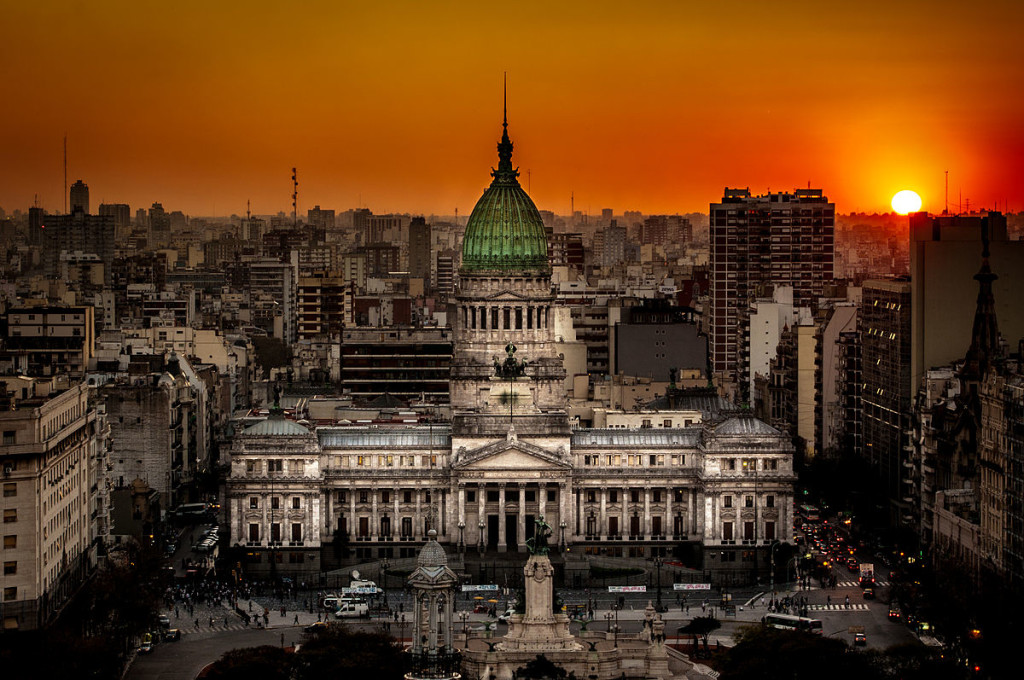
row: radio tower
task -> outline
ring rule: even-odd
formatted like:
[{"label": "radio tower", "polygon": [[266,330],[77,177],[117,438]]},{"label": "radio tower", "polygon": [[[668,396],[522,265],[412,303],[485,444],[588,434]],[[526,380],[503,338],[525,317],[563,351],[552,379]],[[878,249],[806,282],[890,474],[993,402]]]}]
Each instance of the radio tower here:
[{"label": "radio tower", "polygon": [[297,170],[293,166],[292,171],[293,192],[292,196],[293,210],[293,228],[297,230],[297,199],[298,193]]}]

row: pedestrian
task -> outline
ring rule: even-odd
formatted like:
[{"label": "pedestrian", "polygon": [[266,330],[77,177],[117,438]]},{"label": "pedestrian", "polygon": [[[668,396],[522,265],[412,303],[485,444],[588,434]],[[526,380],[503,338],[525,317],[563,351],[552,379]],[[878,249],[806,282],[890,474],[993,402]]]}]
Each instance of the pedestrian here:
[{"label": "pedestrian", "polygon": [[199,619],[197,618],[194,623],[195,627],[196,628],[198,629],[200,624],[199,623]]},{"label": "pedestrian", "polygon": [[847,595],[845,599],[845,604],[846,608],[849,608],[850,606],[850,599],[848,595]]},{"label": "pedestrian", "polygon": [[214,626],[215,621],[213,617],[211,615],[210,619],[210,623],[209,624],[212,629]]},{"label": "pedestrian", "polygon": [[831,595],[827,596],[827,603],[830,607],[831,604]]},{"label": "pedestrian", "polygon": [[176,619],[179,618],[179,610],[177,606],[176,605],[174,609],[175,613],[175,617]]},{"label": "pedestrian", "polygon": [[294,624],[299,624],[299,618],[297,614],[297,612],[294,617]]}]

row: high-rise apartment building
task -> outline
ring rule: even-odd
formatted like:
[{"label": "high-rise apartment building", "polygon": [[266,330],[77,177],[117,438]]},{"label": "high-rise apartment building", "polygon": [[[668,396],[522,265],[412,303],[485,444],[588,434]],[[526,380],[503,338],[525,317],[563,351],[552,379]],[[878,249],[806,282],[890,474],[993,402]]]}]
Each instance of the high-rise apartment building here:
[{"label": "high-rise apartment building", "polygon": [[131,214],[129,204],[117,203],[113,204],[101,203],[98,209],[98,215],[109,218],[113,223],[115,231],[115,237],[120,238],[127,236],[131,227]]},{"label": "high-rise apartment building", "polygon": [[410,223],[408,229],[408,251],[409,273],[411,277],[423,279],[429,288],[431,269],[431,226],[421,217],[415,217]]},{"label": "high-rise apartment building", "polygon": [[832,281],[834,270],[834,235],[835,207],[819,189],[799,189],[793,192],[751,196],[749,189],[726,189],[721,203],[710,204],[710,346],[713,370],[718,380],[734,385],[738,380],[735,371],[737,360],[737,329],[740,314],[745,312],[750,298],[761,283],[793,286],[793,302],[796,307],[812,307],[823,292],[825,284]]},{"label": "high-rise apartment building", "polygon": [[909,427],[907,419],[911,403],[910,361],[911,357],[911,282],[895,280],[869,280],[864,283],[861,316],[862,360],[862,390],[861,403],[864,443],[864,455],[883,485],[884,493],[889,498],[891,510],[902,509],[901,515],[908,515],[908,499],[912,496],[911,490],[903,488],[909,475],[903,474],[902,459],[903,432]]},{"label": "high-rise apartment building", "polygon": [[69,192],[70,208],[69,212],[73,213],[77,211],[82,213],[89,214],[89,191],[88,187],[83,181],[79,179],[70,188]]},{"label": "high-rise apartment building", "polygon": [[2,533],[3,572],[0,576],[0,623],[5,631],[37,629],[50,622],[96,567],[99,548],[109,537],[109,493],[106,479],[109,433],[104,416],[89,401],[89,389],[83,382],[69,386],[67,380],[12,378],[0,382],[0,430],[3,438],[0,450]]}]

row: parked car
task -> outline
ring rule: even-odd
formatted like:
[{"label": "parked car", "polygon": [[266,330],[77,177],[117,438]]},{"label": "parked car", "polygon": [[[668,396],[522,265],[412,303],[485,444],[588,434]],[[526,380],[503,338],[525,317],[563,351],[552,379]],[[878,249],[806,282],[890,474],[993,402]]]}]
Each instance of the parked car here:
[{"label": "parked car", "polygon": [[516,614],[514,607],[509,607],[508,609],[497,617],[498,621],[504,623],[508,624],[512,615]]},{"label": "parked car", "polygon": [[160,627],[166,630],[170,628],[170,620],[168,616],[164,614],[158,616],[158,620]]}]

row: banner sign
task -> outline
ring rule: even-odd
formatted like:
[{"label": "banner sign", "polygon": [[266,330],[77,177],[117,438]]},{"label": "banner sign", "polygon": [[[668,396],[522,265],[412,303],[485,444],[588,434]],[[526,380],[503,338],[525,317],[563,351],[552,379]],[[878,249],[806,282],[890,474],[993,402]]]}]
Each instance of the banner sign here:
[{"label": "banner sign", "polygon": [[498,585],[494,584],[481,584],[479,585],[462,585],[462,592],[492,591],[498,591]]},{"label": "banner sign", "polygon": [[613,593],[618,593],[637,592],[646,593],[646,586],[642,585],[640,586],[608,586],[608,592]]},{"label": "banner sign", "polygon": [[710,590],[712,585],[708,583],[675,583],[672,588],[676,591],[687,591]]},{"label": "banner sign", "polygon": [[379,592],[377,587],[345,587],[341,589],[343,594],[376,594]]}]

